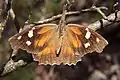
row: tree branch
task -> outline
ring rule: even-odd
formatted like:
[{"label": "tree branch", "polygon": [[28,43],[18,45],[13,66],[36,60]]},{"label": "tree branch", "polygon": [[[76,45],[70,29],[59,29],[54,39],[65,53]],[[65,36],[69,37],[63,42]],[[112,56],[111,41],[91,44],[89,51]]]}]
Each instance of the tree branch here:
[{"label": "tree branch", "polygon": [[[76,15],[80,14],[84,12],[95,11],[97,11],[97,9],[93,7],[87,9],[83,9],[82,11],[75,11],[67,12],[64,14],[68,16],[71,15]],[[58,15],[51,17],[51,18],[40,21],[34,22],[31,24],[36,24],[37,25],[45,23],[49,23],[50,22],[58,19],[61,18],[62,14],[58,14]],[[103,10],[109,10],[105,7],[97,7],[98,9]],[[28,23],[27,21],[26,23]]]},{"label": "tree branch", "polygon": [[[117,20],[115,21],[119,21],[120,19],[120,11],[116,12],[118,13],[113,13],[108,16],[107,18],[108,20],[105,19],[102,19],[95,22],[89,25],[88,27],[94,30],[101,29],[99,28],[104,27],[108,25],[114,23],[110,21],[109,20],[110,20],[114,21],[115,19]],[[116,14],[117,15],[117,19],[116,18]],[[101,27],[101,25],[102,25],[102,26]]]},{"label": "tree branch", "polygon": [[20,60],[16,62],[14,62],[11,58],[4,67],[4,70],[0,76],[3,76],[11,72],[16,70],[16,69],[26,65],[28,63],[24,62],[26,61]]}]

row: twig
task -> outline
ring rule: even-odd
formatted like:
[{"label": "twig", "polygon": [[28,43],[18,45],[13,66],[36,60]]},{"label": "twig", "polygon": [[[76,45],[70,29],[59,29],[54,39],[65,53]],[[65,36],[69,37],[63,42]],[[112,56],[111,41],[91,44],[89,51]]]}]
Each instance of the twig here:
[{"label": "twig", "polygon": [[[58,14],[58,15],[52,17],[48,19],[46,19],[42,21],[33,22],[32,24],[39,24],[48,23],[57,19],[61,18],[62,14]],[[65,15],[69,16],[70,15],[77,15],[84,12],[95,11],[97,10],[94,8],[88,8],[90,9],[85,9],[81,11],[73,11],[65,13]],[[104,10],[109,10],[105,7],[96,7],[101,10],[101,9]]]},{"label": "twig", "polygon": [[[3,29],[2,30],[4,30],[4,27],[5,26],[7,21],[8,21],[8,19],[10,16],[14,22],[14,23],[16,27],[18,32],[19,32],[20,26],[17,19],[16,18],[15,14],[12,8],[12,0],[6,0],[4,1],[4,5],[3,6],[4,6],[4,9],[3,9],[3,17],[4,17],[4,22],[0,23],[0,24],[2,24],[3,26],[1,26]],[[1,30],[1,29],[0,29]]]},{"label": "twig", "polygon": [[20,60],[16,62],[14,62],[11,58],[4,67],[4,71],[3,72],[0,76],[2,76],[6,75],[6,74],[16,70],[16,69],[26,65],[27,63],[22,60]]},{"label": "twig", "polygon": [[11,7],[11,0],[4,0],[3,7],[4,8],[0,9],[0,16],[4,17],[3,18],[3,20],[0,24],[0,37],[1,39],[1,34],[4,29],[5,26],[8,19],[10,7]]},{"label": "twig", "polygon": [[105,19],[107,19],[106,15],[98,8],[95,6],[91,7],[95,9],[96,9],[97,12]]},{"label": "twig", "polygon": [[112,19],[108,19],[106,15],[102,12],[103,11],[95,6],[91,7],[94,9],[96,9],[96,10],[104,19],[109,21],[110,22],[120,22],[120,20],[116,20],[117,18],[117,12],[119,11],[115,11],[115,16],[114,20]]},{"label": "twig", "polygon": [[[88,27],[94,30],[101,29],[99,28],[104,27],[114,22],[111,22],[103,18],[103,19],[97,21],[89,25]],[[112,14],[107,17],[107,19],[111,20],[115,20],[116,17],[115,14],[117,15],[117,21],[119,21],[120,19],[120,11],[118,11],[117,14],[115,13]],[[102,25],[102,26],[101,27],[101,25]]]}]

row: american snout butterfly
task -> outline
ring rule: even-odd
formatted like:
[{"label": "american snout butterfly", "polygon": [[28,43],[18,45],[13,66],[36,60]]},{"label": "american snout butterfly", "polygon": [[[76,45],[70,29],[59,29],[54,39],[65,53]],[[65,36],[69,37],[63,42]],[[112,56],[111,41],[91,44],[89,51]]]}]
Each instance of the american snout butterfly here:
[{"label": "american snout butterfly", "polygon": [[63,8],[63,14],[60,21],[59,25],[55,24],[48,24],[36,25],[32,27],[27,27],[29,28],[25,29],[19,33],[15,35],[9,39],[11,46],[14,49],[20,49],[18,48],[25,50],[33,55],[33,59],[41,64],[58,64],[62,63],[67,64],[74,64],[83,56],[88,53],[91,53],[95,51],[99,53],[101,53],[102,52],[104,48],[108,43],[103,37],[94,31],[90,29],[85,26],[76,24],[69,24],[65,25],[65,21],[66,5]]},{"label": "american snout butterfly", "polygon": [[41,25],[37,25],[30,28],[28,28],[15,35],[9,39],[9,41],[13,49],[19,49],[19,48],[27,51],[27,52],[32,54],[35,61],[37,61],[41,64],[58,64],[62,63],[69,64],[74,64],[78,61],[79,61],[81,57],[88,53],[91,53],[95,51],[99,53],[101,53],[102,52],[104,48],[108,43],[103,37],[96,32],[91,29],[87,28],[86,26],[75,24],[68,24],[63,27],[62,28],[55,24],[43,24]]}]

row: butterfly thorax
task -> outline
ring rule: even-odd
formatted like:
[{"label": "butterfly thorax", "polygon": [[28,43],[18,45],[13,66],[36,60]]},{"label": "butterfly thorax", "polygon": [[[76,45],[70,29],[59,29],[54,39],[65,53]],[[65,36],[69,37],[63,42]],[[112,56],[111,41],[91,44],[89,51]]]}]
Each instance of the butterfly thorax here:
[{"label": "butterfly thorax", "polygon": [[63,37],[63,34],[65,30],[65,21],[61,20],[60,21],[60,22],[58,26],[57,30],[59,34],[59,39],[62,35]]}]

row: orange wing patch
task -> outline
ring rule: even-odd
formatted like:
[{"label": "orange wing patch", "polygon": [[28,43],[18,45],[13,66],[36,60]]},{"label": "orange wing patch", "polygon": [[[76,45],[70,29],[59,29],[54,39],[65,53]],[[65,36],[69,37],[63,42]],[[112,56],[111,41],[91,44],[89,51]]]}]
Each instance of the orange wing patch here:
[{"label": "orange wing patch", "polygon": [[40,57],[46,55],[47,57],[48,53],[50,53],[51,52],[50,47],[47,47],[45,48],[41,51],[39,52],[38,56]]},{"label": "orange wing patch", "polygon": [[47,56],[51,53],[55,55],[56,48],[56,44],[50,41],[47,46],[48,47],[46,47],[41,51],[38,53],[38,56],[41,57],[43,56]]},{"label": "orange wing patch", "polygon": [[49,31],[45,33],[40,35],[41,36],[43,37],[39,37],[39,38],[35,40],[35,45],[34,43],[35,47],[39,47],[44,45],[46,43],[51,39],[53,35],[52,35],[54,31],[52,30]]},{"label": "orange wing patch", "polygon": [[[79,28],[76,27],[70,27],[68,28],[67,33],[68,34],[68,40],[70,40],[71,43],[75,48],[77,48],[81,46],[81,41],[78,39],[78,36],[76,34],[79,34],[80,37],[81,32],[80,32]],[[76,32],[76,31],[78,31]],[[79,32],[77,33],[77,32]],[[75,31],[74,31],[75,30]]]},{"label": "orange wing patch", "polygon": [[64,56],[68,57],[69,56],[73,55],[74,51],[69,45],[62,45],[62,49],[60,55],[60,56],[64,54]]},{"label": "orange wing patch", "polygon": [[71,25],[69,25],[68,29],[69,27],[69,31],[70,30],[75,33],[75,34],[80,35],[82,34],[80,30],[79,31],[79,27],[75,27]]}]

